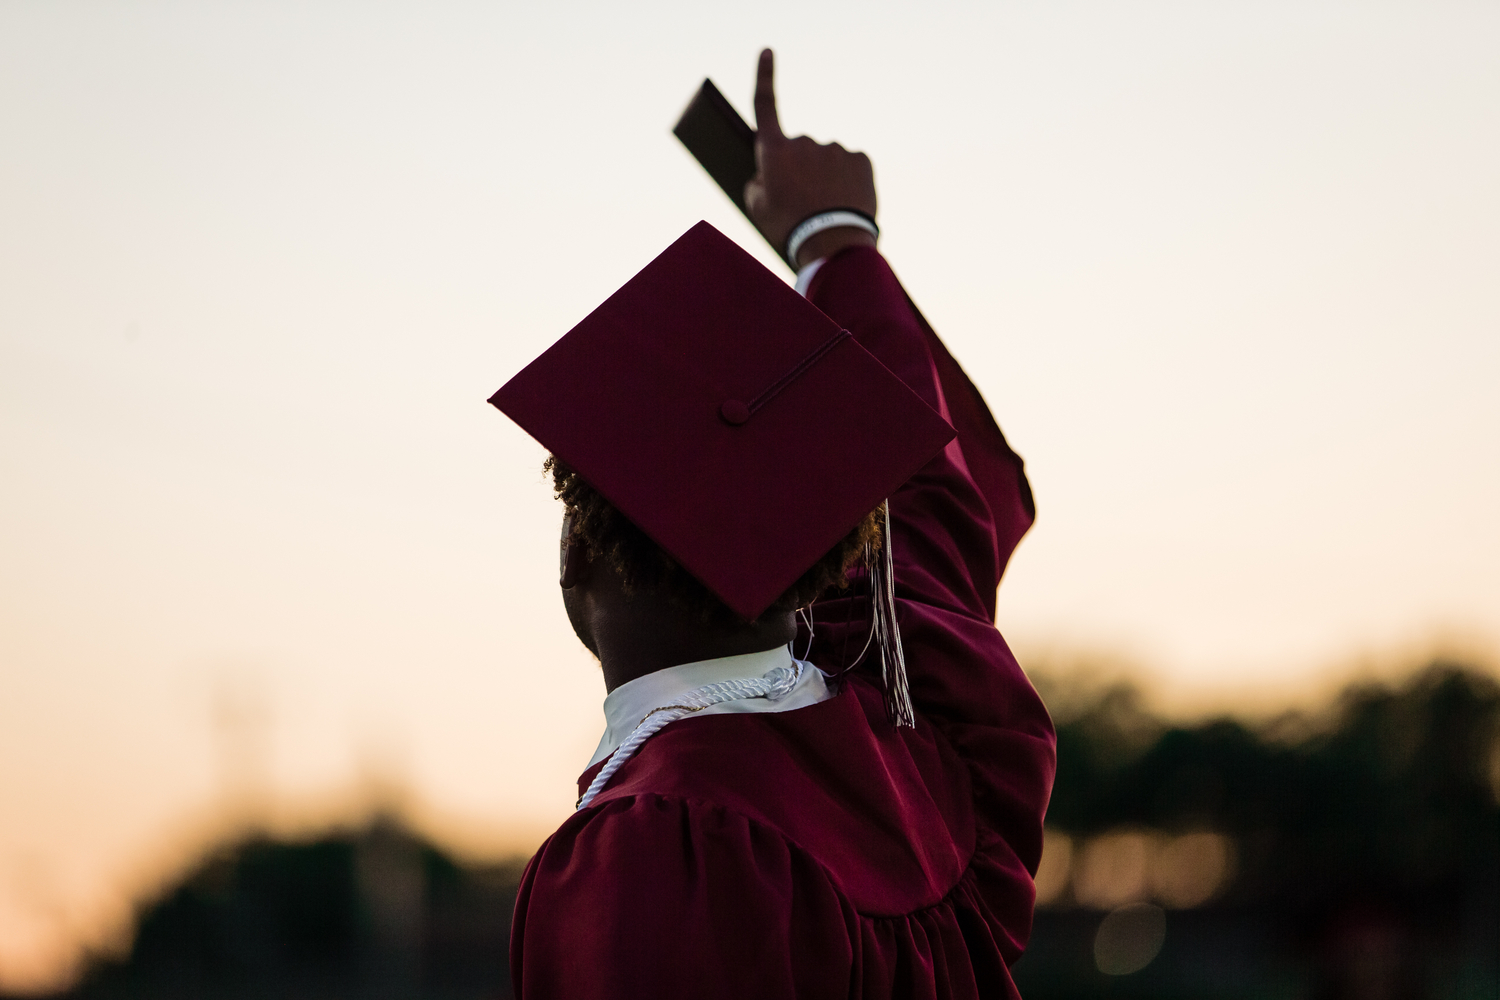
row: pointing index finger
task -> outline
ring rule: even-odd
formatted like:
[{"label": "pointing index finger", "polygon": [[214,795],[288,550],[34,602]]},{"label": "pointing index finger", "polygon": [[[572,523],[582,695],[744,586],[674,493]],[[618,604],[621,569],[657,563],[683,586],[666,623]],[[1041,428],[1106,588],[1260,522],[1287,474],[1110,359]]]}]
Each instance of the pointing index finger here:
[{"label": "pointing index finger", "polygon": [[778,139],[783,137],[778,117],[774,89],[774,58],[772,50],[768,48],[762,51],[759,59],[754,104],[758,134],[764,137]]}]

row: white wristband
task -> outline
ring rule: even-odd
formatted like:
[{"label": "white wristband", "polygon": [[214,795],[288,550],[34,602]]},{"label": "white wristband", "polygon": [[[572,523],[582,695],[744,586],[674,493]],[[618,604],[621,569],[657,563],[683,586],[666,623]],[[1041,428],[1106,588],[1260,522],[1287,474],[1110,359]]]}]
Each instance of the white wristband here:
[{"label": "white wristband", "polygon": [[847,209],[834,209],[816,214],[799,223],[788,236],[786,246],[786,258],[793,267],[797,267],[797,256],[805,242],[814,235],[829,229],[841,227],[852,227],[861,229],[878,238],[879,229],[872,219],[863,213]]}]

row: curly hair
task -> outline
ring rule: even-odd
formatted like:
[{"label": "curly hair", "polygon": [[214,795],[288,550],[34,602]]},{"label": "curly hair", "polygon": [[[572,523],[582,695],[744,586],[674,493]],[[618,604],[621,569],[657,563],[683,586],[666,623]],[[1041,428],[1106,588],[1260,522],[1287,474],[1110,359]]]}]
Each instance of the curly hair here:
[{"label": "curly hair", "polygon": [[[581,544],[591,560],[603,559],[618,574],[627,595],[639,591],[661,593],[680,606],[699,614],[704,620],[739,621],[743,620],[696,578],[690,574],[571,467],[555,456],[548,456],[542,470],[551,474],[555,498],[561,501],[570,520],[569,544]],[[788,612],[812,603],[830,589],[848,589],[848,573],[867,553],[878,553],[883,543],[884,503],[861,520],[846,536],[800,576],[762,615]]]}]

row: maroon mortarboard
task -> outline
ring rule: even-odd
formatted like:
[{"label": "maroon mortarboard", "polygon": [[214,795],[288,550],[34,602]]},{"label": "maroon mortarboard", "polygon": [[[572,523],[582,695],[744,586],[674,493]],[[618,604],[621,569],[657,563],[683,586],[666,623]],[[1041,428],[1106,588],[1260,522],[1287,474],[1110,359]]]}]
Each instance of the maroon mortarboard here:
[{"label": "maroon mortarboard", "polygon": [[754,620],[870,512],[949,442],[955,433],[941,417],[837,324],[707,222],[698,223],[490,398],[491,402],[573,469],[742,618]]}]

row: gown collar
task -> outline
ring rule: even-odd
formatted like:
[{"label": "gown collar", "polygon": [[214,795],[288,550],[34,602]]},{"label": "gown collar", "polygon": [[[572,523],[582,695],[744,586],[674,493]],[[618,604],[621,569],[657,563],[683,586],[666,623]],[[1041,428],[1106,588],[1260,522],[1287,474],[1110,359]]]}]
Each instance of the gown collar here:
[{"label": "gown collar", "polygon": [[[603,705],[606,728],[589,766],[609,757],[653,709],[671,704],[685,693],[706,684],[741,678],[759,677],[779,666],[795,668],[796,662],[788,646],[783,645],[765,651],[693,662],[662,669],[638,677],[616,688],[605,697]],[[796,685],[786,697],[774,702],[759,697],[719,704],[700,711],[698,715],[779,712],[810,706],[827,699],[833,693],[821,671],[807,664]]]}]

